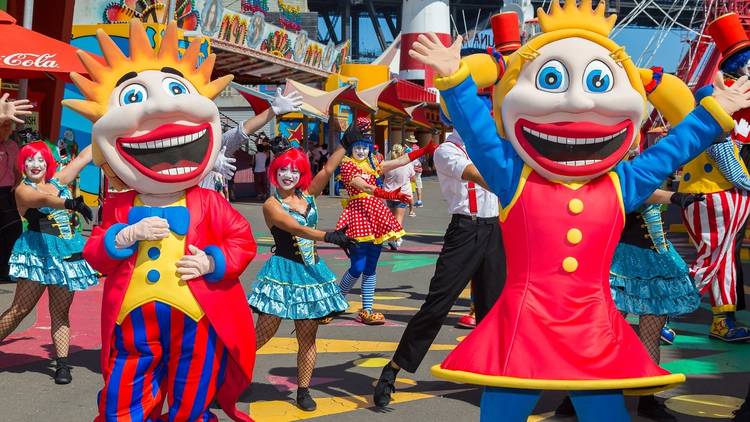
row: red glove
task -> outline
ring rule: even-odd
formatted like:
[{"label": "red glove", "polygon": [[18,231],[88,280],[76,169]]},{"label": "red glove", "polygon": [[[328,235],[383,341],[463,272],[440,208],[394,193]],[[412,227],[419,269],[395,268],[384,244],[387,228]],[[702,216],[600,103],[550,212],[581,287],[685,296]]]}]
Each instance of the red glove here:
[{"label": "red glove", "polygon": [[392,191],[387,191],[381,188],[376,188],[374,192],[374,196],[379,198],[389,200],[402,202],[407,204],[411,202],[411,196],[406,194],[401,193],[400,189],[396,189]]},{"label": "red glove", "polygon": [[424,147],[413,151],[407,154],[410,160],[413,161],[421,157],[426,154],[432,154],[438,146],[438,145],[432,142]]}]

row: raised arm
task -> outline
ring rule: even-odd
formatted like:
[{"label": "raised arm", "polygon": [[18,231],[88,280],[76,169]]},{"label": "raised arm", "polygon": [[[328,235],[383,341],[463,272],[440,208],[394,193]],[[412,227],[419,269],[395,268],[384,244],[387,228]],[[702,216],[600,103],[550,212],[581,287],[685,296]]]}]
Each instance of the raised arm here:
[{"label": "raised arm", "polygon": [[380,170],[383,174],[394,169],[411,163],[425,155],[433,153],[437,147],[437,144],[431,142],[425,146],[395,159],[383,161],[380,165]]},{"label": "raised arm", "polygon": [[490,188],[499,197],[503,207],[509,204],[516,189],[523,166],[523,162],[510,144],[499,136],[495,122],[487,108],[477,95],[477,88],[470,74],[469,68],[460,58],[461,40],[459,36],[450,47],[445,48],[434,34],[420,36],[408,53],[411,57],[433,68],[440,77],[436,78],[435,85],[440,91],[455,128],[463,138],[469,155]]},{"label": "raised arm", "polygon": [[91,162],[92,158],[92,147],[90,144],[80,152],[78,156],[77,156],[61,170],[55,173],[54,177],[57,178],[60,183],[65,184],[71,183],[80,173],[87,164]]},{"label": "raised arm", "polygon": [[318,197],[325,188],[336,169],[347,152],[343,147],[339,146],[335,152],[329,157],[325,165],[314,177],[307,191],[311,195]]},{"label": "raised arm", "polygon": [[626,212],[631,212],[644,202],[665,179],[678,168],[695,157],[734,128],[735,123],[731,116],[735,112],[750,106],[750,82],[745,75],[730,87],[725,86],[721,73],[717,73],[713,95],[702,99],[699,105],[654,146],[649,148],[630,162],[620,163],[616,168],[619,177]]}]

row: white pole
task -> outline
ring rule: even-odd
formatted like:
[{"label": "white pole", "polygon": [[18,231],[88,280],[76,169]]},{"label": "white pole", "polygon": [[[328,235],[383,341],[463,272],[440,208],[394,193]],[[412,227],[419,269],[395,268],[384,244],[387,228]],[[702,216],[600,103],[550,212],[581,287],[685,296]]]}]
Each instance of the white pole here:
[{"label": "white pole", "polygon": [[175,19],[176,4],[176,0],[169,0],[168,15],[167,13],[166,21],[163,23],[168,24],[171,20]]},{"label": "white pole", "polygon": [[[23,27],[28,29],[32,29],[33,16],[34,4],[34,0],[25,0],[24,5]],[[28,79],[23,79],[19,81],[19,90],[18,88],[19,99],[24,99],[28,98]]]}]

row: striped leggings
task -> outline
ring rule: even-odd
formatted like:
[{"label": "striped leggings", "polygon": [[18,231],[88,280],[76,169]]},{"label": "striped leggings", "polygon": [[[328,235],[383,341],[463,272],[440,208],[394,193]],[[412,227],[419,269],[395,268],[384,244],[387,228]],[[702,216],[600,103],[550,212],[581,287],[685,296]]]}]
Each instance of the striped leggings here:
[{"label": "striped leggings", "polygon": [[365,243],[360,243],[357,248],[351,249],[351,265],[348,271],[344,275],[340,283],[340,289],[345,296],[362,274],[362,305],[363,309],[372,311],[374,299],[374,293],[376,285],[376,271],[377,265],[382,248],[381,245],[376,245],[370,242]]},{"label": "striped leggings", "polygon": [[[134,310],[116,327],[109,366],[109,374],[99,395],[99,415],[95,421],[217,421],[217,417],[208,410],[218,387],[222,382],[228,356],[227,351],[205,316],[197,322],[178,310],[160,302],[150,302]],[[160,414],[166,396],[169,408],[167,414]]]}]

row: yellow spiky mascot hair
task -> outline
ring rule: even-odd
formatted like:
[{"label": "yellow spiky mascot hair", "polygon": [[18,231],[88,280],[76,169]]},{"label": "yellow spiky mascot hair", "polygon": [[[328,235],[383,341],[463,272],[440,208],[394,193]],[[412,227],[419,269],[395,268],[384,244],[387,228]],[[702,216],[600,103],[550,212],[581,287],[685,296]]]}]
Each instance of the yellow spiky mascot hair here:
[{"label": "yellow spiky mascot hair", "polygon": [[[71,73],[71,79],[85,97],[83,100],[75,99],[64,100],[63,104],[94,122],[107,112],[109,100],[118,80],[127,73],[161,69],[165,67],[170,67],[180,71],[185,79],[189,81],[201,95],[213,99],[230,83],[234,76],[228,75],[211,81],[211,75],[216,58],[215,54],[210,54],[200,66],[196,66],[200,51],[200,41],[191,42],[182,57],[179,58],[177,25],[174,20],[168,24],[158,49],[152,48],[142,22],[134,18],[130,23],[130,57],[125,56],[113,40],[101,29],[97,29],[96,36],[107,65],[101,63],[86,51],[78,50],[78,55],[89,75],[90,79],[75,72]],[[95,164],[100,165],[105,164],[103,157],[95,148],[93,154]]]},{"label": "yellow spiky mascot hair", "polygon": [[575,0],[567,0],[564,6],[560,5],[559,0],[552,0],[549,13],[540,8],[536,9],[542,32],[530,40],[518,50],[507,57],[504,73],[498,79],[497,64],[492,56],[485,54],[479,54],[466,57],[462,61],[467,67],[479,89],[494,85],[493,96],[494,115],[499,133],[504,136],[505,132],[502,124],[501,109],[504,97],[513,87],[523,66],[537,57],[540,48],[555,41],[567,38],[582,38],[600,45],[610,51],[610,55],[614,61],[623,67],[633,88],[644,97],[644,108],[646,99],[654,105],[664,116],[670,124],[675,125],[693,109],[695,104],[691,91],[681,80],[672,75],[664,74],[660,82],[652,92],[646,93],[645,86],[651,84],[653,77],[653,70],[637,68],[624,48],[608,37],[617,19],[616,15],[605,16],[605,1],[601,0],[596,8],[592,8],[592,0],[582,0],[578,7]]}]

